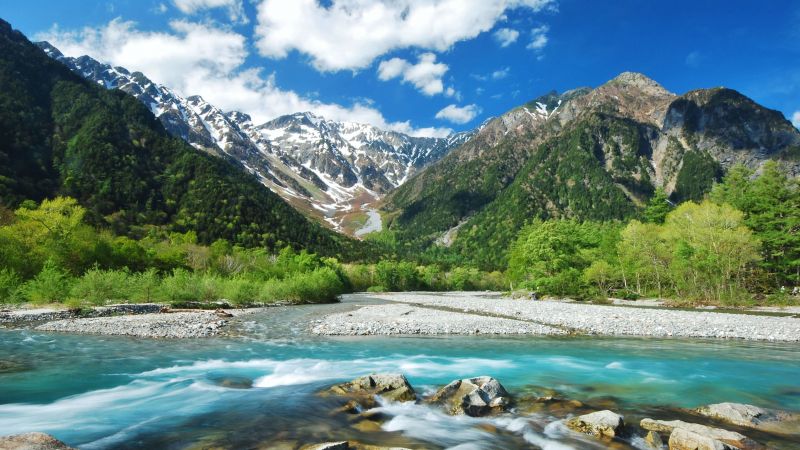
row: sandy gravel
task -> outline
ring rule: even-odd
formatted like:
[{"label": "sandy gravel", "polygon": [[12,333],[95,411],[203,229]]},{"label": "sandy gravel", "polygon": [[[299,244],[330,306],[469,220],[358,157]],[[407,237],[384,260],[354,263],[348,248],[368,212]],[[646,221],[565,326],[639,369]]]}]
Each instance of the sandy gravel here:
[{"label": "sandy gravel", "polygon": [[[494,294],[470,293],[394,293],[390,294],[362,294],[386,300],[390,305],[363,308],[347,315],[338,314],[328,317],[313,331],[322,334],[402,334],[392,330],[412,329],[416,326],[457,334],[467,332],[492,333],[494,329],[481,318],[488,314],[492,320],[500,317],[530,322],[531,328],[520,327],[528,334],[553,334],[541,331],[554,327],[580,334],[629,336],[719,338],[799,342],[800,338],[800,319],[791,317],[779,317],[713,312],[597,305],[591,304],[506,299]],[[395,307],[393,302],[415,306],[414,313],[401,318],[398,313],[408,311]],[[449,321],[456,317],[460,322],[474,324],[470,327],[450,326]],[[442,310],[461,312],[458,316],[451,316]],[[343,333],[349,329],[357,330],[361,333]],[[426,307],[429,311],[417,311]]]},{"label": "sandy gravel", "polygon": [[563,330],[526,321],[436,310],[428,308],[397,304],[366,306],[352,312],[332,314],[314,324],[312,330],[315,334],[332,335],[371,335],[422,334],[426,335],[449,334],[529,334],[552,335],[566,334]]},{"label": "sandy gravel", "polygon": [[229,321],[225,318],[220,317],[211,311],[161,313],[119,316],[69,319],[53,321],[37,326],[36,330],[92,334],[120,335],[149,338],[187,338],[208,337],[218,335]]}]

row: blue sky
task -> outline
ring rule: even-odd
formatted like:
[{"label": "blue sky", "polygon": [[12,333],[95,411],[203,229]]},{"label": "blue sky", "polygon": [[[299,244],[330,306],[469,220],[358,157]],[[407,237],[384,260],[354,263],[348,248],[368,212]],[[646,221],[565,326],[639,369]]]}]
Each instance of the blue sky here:
[{"label": "blue sky", "polygon": [[311,110],[336,120],[350,119],[421,135],[440,135],[473,127],[483,120],[554,89],[560,91],[582,86],[597,86],[623,71],[641,71],[677,94],[701,87],[726,86],[740,91],[800,124],[800,2],[788,0],[749,1],[559,0],[203,0],[30,0],[0,2],[0,16],[32,38],[47,39],[71,56],[86,53],[105,62],[139,71],[185,95],[199,94],[224,109],[238,109],[253,115],[256,122],[299,110]]}]

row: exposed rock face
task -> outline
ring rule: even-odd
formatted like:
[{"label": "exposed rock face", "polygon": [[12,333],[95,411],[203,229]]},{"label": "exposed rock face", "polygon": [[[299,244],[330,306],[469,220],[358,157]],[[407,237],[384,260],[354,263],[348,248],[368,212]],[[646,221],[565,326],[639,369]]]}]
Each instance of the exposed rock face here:
[{"label": "exposed rock face", "polygon": [[76,450],[46,433],[33,432],[29,433],[0,437],[0,450]]},{"label": "exposed rock face", "polygon": [[[416,393],[407,380],[402,374],[373,374],[357,378],[353,381],[333,386],[326,393],[337,395],[355,397],[354,401],[362,408],[369,408],[375,406],[374,396],[379,396],[385,399],[393,401],[414,401],[416,398]],[[349,403],[351,409],[358,408],[353,404]]]},{"label": "exposed rock face", "polygon": [[612,438],[620,435],[624,430],[624,421],[622,416],[609,410],[603,410],[583,415],[570,419],[566,423],[567,427],[579,432],[599,437],[607,437]]},{"label": "exposed rock face", "polygon": [[726,403],[713,404],[694,409],[693,412],[709,418],[725,422],[742,427],[751,428],[769,432],[785,434],[800,434],[800,415],[782,411],[766,409],[751,405],[725,402]]},{"label": "exposed rock face", "polygon": [[689,423],[679,420],[667,421],[648,419],[643,419],[640,423],[641,428],[649,431],[653,431],[670,435],[670,447],[672,450],[672,434],[677,430],[681,430],[692,434],[683,433],[679,434],[687,439],[692,438],[695,434],[706,438],[704,442],[711,440],[716,441],[740,449],[760,448],[757,443],[745,436],[739,433],[727,430],[707,426],[699,424]]},{"label": "exposed rock face", "polygon": [[448,413],[454,415],[464,414],[475,417],[483,416],[493,412],[504,411],[511,403],[511,396],[497,380],[488,376],[482,376],[468,379],[455,380],[437,391],[429,400],[430,403],[444,406]]}]

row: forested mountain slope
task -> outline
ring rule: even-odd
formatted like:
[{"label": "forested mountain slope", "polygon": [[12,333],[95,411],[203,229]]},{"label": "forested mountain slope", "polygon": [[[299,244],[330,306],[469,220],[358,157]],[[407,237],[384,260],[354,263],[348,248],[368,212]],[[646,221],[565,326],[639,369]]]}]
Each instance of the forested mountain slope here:
[{"label": "forested mountain slope", "polygon": [[388,197],[383,210],[390,219],[390,228],[404,248],[418,250],[444,244],[463,257],[488,268],[504,266],[507,246],[523,224],[535,218],[566,217],[597,220],[622,219],[635,215],[659,186],[676,201],[701,198],[726,169],[739,162],[757,170],[766,160],[778,160],[794,176],[800,175],[800,132],[779,112],[762,107],[734,90],[723,88],[696,90],[679,96],[669,92],[649,78],[637,73],[624,73],[596,89],[582,88],[559,95],[554,92],[513,110],[489,122],[474,138],[407,182]]},{"label": "forested mountain slope", "polygon": [[171,137],[150,110],[133,97],[120,91],[110,91],[73,73],[64,65],[52,59],[7,23],[0,19],[0,199],[5,207],[15,207],[25,200],[37,201],[58,195],[74,197],[89,210],[89,219],[96,225],[113,229],[117,233],[141,235],[154,231],[195,231],[201,244],[222,238],[241,245],[274,248],[287,245],[327,254],[339,254],[354,243],[308,220],[252,176],[244,174],[235,162],[198,152],[180,139]]}]

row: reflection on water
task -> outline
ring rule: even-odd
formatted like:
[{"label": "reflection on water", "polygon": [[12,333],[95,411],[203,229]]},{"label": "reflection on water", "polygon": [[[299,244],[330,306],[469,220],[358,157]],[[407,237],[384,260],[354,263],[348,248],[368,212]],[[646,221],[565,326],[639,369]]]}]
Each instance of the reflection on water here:
[{"label": "reflection on water", "polygon": [[326,313],[355,307],[353,301],[335,305],[277,308],[249,317],[236,338],[183,341],[157,341],[117,337],[62,335],[25,331],[0,330],[0,360],[12,360],[16,369],[0,373],[0,434],[41,430],[82,448],[202,448],[205,444],[251,448],[264,441],[311,442],[335,438],[413,447],[508,448],[531,446],[549,449],[572,448],[606,448],[565,430],[558,419],[546,413],[533,413],[524,419],[499,417],[489,419],[453,418],[422,405],[388,404],[380,408],[389,419],[378,432],[354,429],[348,418],[330,414],[338,405],[337,400],[313,395],[332,383],[373,372],[403,372],[418,392],[430,391],[452,379],[487,374],[496,377],[513,393],[535,392],[545,386],[585,402],[614,405],[635,418],[674,406],[689,407],[712,402],[735,401],[800,411],[800,359],[795,345],[746,342],[600,338],[475,337],[329,338],[310,336],[306,331],[312,321]]}]

